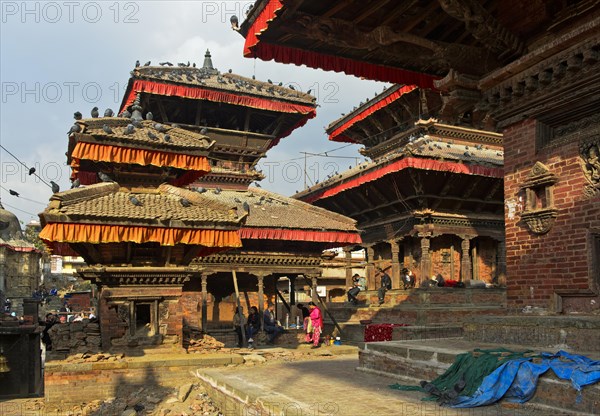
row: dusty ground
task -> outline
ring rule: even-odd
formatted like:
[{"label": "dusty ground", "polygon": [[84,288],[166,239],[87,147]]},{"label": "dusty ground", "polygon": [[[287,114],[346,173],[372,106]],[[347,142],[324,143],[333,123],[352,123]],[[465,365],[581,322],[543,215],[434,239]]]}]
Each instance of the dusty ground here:
[{"label": "dusty ground", "polygon": [[[214,416],[223,415],[210,399],[207,394],[194,378],[190,377],[177,386],[171,387],[160,386],[142,387],[130,394],[92,401],[83,406],[62,407],[57,403],[48,402],[44,399],[24,399],[0,403],[0,416],[101,416],[139,416],[143,415],[162,416]],[[230,368],[244,368],[274,363],[294,362],[308,360],[329,360],[335,357],[330,350],[324,347],[312,350],[309,345],[301,345],[293,349],[274,347],[251,350],[244,348],[213,348],[199,349],[189,354],[211,354],[212,352],[241,354],[245,360],[243,364],[226,366]],[[121,354],[74,354],[61,361],[68,363],[83,363],[88,362],[132,360],[136,358]]]}]

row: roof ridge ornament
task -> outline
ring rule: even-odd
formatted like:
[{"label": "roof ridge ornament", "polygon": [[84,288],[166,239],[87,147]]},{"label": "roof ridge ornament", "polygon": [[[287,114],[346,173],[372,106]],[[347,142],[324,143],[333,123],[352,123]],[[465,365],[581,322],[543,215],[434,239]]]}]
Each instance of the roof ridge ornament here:
[{"label": "roof ridge ornament", "polygon": [[131,107],[132,112],[131,119],[135,121],[141,121],[143,120],[141,103],[140,94],[138,93]]}]

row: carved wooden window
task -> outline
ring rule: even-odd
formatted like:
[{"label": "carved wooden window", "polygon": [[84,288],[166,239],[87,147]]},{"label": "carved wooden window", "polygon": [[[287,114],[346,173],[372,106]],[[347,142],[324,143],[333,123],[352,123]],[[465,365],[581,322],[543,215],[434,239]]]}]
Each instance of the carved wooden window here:
[{"label": "carved wooden window", "polygon": [[554,206],[554,185],[558,181],[557,177],[548,170],[546,166],[538,161],[533,167],[527,179],[521,186],[521,190],[523,190],[525,195],[525,208],[521,214],[521,219],[531,231],[537,234],[547,233],[552,226],[557,215],[558,211]]},{"label": "carved wooden window", "polygon": [[536,150],[540,151],[539,150],[551,144],[556,136],[553,127],[541,121],[537,120],[536,127]]}]

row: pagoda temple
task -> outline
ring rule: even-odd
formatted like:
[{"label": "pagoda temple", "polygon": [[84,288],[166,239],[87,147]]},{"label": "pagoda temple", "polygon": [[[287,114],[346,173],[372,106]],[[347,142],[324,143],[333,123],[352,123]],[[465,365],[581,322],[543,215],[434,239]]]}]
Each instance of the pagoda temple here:
[{"label": "pagoda temple", "polygon": [[260,0],[249,12],[238,31],[245,37],[244,56],[341,72],[369,79],[416,86],[438,92],[443,100],[438,122],[453,126],[468,120],[470,127],[503,134],[506,267],[508,308],[513,312],[538,310],[544,313],[596,313],[600,307],[600,188],[597,174],[599,149],[597,108],[600,103],[598,68],[600,64],[600,7],[597,1],[491,1],[484,3],[462,0],[453,1],[389,2],[382,0],[365,3],[302,0],[291,3],[278,0]]},{"label": "pagoda temple", "polygon": [[[367,255],[367,289],[378,289],[374,268],[390,269],[393,288],[401,288],[401,269],[413,270],[417,287],[433,275],[440,275],[447,281],[461,281],[467,288],[473,279],[490,284],[504,284],[503,159],[502,138],[500,134],[475,129],[467,125],[448,125],[437,120],[442,104],[439,93],[411,86],[394,85],[326,127],[330,140],[362,144],[361,153],[370,160],[296,194],[296,198],[356,219]],[[358,247],[347,247],[350,252]]]},{"label": "pagoda temple", "polygon": [[236,301],[232,272],[235,272],[244,310],[256,305],[261,313],[266,302],[285,299],[277,289],[277,280],[285,275],[292,283],[292,289],[284,302],[293,320],[296,312],[294,294],[297,290],[316,300],[316,290],[322,270],[321,266],[323,249],[361,243],[354,219],[262,189],[258,183],[265,176],[255,168],[259,160],[283,138],[315,116],[316,100],[313,96],[281,86],[228,72],[221,72],[214,68],[211,55],[207,50],[202,67],[185,65],[173,66],[142,66],[134,69],[123,100],[121,111],[126,111],[137,96],[143,108],[153,114],[154,120],[192,132],[199,132],[214,142],[209,153],[210,171],[188,186],[213,203],[235,207],[238,213],[249,212],[240,230],[241,246],[226,252],[196,257],[192,264],[201,270],[201,276],[186,283],[183,288],[183,314],[187,325],[209,331],[221,328],[230,328]]},{"label": "pagoda temple", "polygon": [[167,340],[181,344],[183,323],[180,301],[184,284],[199,275],[199,269],[188,266],[195,257],[242,246],[238,231],[247,214],[228,205],[209,199],[205,195],[175,186],[187,184],[210,170],[207,155],[214,143],[201,134],[155,122],[147,112],[144,121],[138,98],[131,107],[132,112],[113,118],[108,110],[106,116],[83,119],[76,112],[76,122],[70,133],[67,157],[73,172],[73,189],[53,194],[47,208],[40,216],[43,228],[39,236],[55,254],[77,254],[85,259],[87,266],[78,270],[79,274],[99,287],[99,315],[103,347],[144,344],[159,344]]}]

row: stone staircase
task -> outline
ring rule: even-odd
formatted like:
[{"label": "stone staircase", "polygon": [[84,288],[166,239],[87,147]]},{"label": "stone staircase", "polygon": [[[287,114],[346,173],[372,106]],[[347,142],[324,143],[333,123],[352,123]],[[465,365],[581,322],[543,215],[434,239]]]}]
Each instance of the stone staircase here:
[{"label": "stone staircase", "polygon": [[[545,316],[509,316],[505,317],[487,316],[474,318],[463,326],[464,338],[455,338],[431,337],[424,340],[396,340],[385,342],[359,343],[359,365],[358,370],[383,375],[394,378],[405,384],[417,384],[422,380],[433,380],[446,371],[454,361],[457,355],[479,348],[485,349],[503,347],[514,351],[555,352],[561,350],[584,355],[595,360],[600,359],[600,321],[597,317]],[[551,414],[597,414],[600,403],[600,384],[585,386],[580,397],[568,381],[559,380],[552,372],[548,370],[539,380],[535,396],[530,402]],[[428,334],[436,334],[432,328]]]},{"label": "stone staircase", "polygon": [[[480,316],[491,316],[504,315],[506,311],[506,301],[505,290],[500,288],[436,288],[418,289],[387,291],[385,304],[378,305],[377,291],[364,291],[359,294],[357,306],[346,303],[328,303],[327,307],[342,329],[342,337],[349,343],[363,342],[365,323],[389,323],[410,325],[412,329],[395,328],[393,340],[416,339],[426,339],[432,337],[451,337],[462,336],[462,324]],[[324,315],[325,333],[334,333],[334,324],[326,313]],[[440,328],[448,328],[449,333],[440,335]],[[429,334],[432,328],[435,333]]]}]

